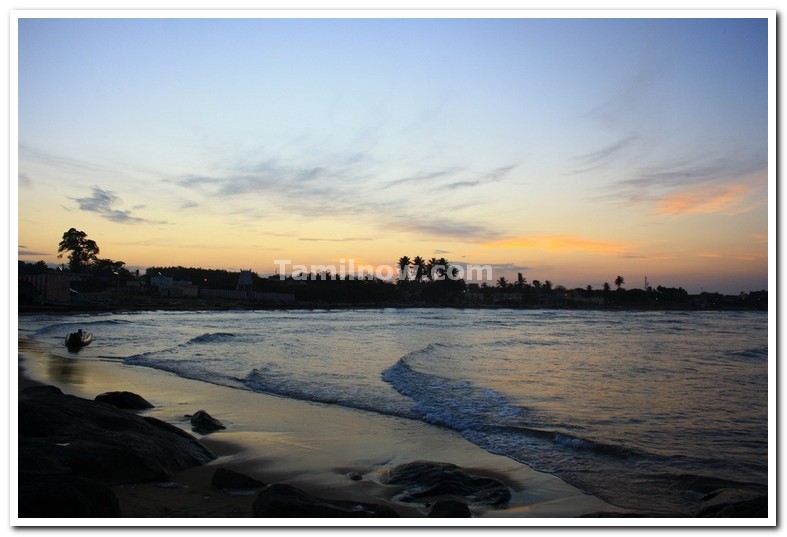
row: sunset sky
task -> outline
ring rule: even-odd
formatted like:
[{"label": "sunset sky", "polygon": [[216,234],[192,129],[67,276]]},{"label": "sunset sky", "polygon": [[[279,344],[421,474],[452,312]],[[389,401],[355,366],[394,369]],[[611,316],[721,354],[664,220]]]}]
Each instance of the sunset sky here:
[{"label": "sunset sky", "polygon": [[290,259],[295,264],[395,264],[400,256],[444,257],[459,264],[491,264],[499,276],[546,280],[569,287],[601,286],[622,274],[627,288],[662,285],[733,293],[768,288],[769,98],[769,24],[776,25],[774,12],[759,12],[760,18],[466,18],[388,18],[306,18],[28,18],[30,11],[18,17],[18,258],[59,264],[56,249],[64,231],[72,227],[85,231],[102,248],[99,257],[124,261],[129,269],[177,265],[274,273],[274,260]]}]

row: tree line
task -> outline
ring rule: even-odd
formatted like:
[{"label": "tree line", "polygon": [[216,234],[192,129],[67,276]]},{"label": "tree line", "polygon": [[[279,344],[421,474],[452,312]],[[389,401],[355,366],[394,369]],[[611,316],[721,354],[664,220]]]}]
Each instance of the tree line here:
[{"label": "tree line", "polygon": [[[253,287],[255,291],[294,293],[300,302],[343,304],[505,305],[513,307],[544,306],[579,307],[668,307],[681,308],[704,307],[744,307],[748,309],[767,309],[767,291],[752,292],[735,297],[706,292],[692,298],[684,288],[652,287],[646,284],[644,289],[624,289],[625,278],[619,274],[613,281],[616,290],[606,281],[599,290],[591,287],[568,289],[549,280],[542,281],[535,279],[529,282],[521,272],[511,281],[502,276],[493,282],[467,283],[461,278],[459,266],[444,257],[426,259],[421,256],[410,257],[405,254],[396,261],[400,276],[394,281],[325,273],[306,279],[270,277],[264,278],[252,272]],[[58,246],[58,258],[66,257],[68,264],[58,268],[77,274],[86,274],[94,277],[73,284],[81,291],[97,291],[103,288],[125,286],[128,280],[142,280],[150,284],[154,277],[162,276],[213,289],[236,289],[240,273],[224,270],[174,266],[149,267],[141,278],[138,270],[133,275],[126,269],[125,262],[99,258],[100,247],[82,231],[72,228],[64,233]],[[29,263],[19,262],[19,275],[47,272],[51,270],[44,261]]]}]

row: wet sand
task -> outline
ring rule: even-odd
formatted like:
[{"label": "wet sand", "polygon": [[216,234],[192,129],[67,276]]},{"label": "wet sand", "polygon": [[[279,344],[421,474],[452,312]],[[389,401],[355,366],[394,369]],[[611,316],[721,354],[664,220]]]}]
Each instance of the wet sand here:
[{"label": "wet sand", "polygon": [[[526,517],[540,519],[529,523],[544,523],[543,518],[565,519],[591,513],[624,511],[576,489],[552,475],[539,472],[506,457],[494,455],[463,439],[458,433],[411,420],[333,406],[294,400],[180,378],[170,373],[116,362],[87,360],[53,355],[20,338],[19,343],[19,365],[18,390],[34,382],[57,385],[65,393],[91,399],[103,392],[121,390],[136,392],[156,406],[142,413],[177,425],[195,436],[218,457],[214,462],[179,473],[172,488],[164,488],[157,482],[114,487],[124,518],[109,522],[105,525],[151,524],[150,519],[168,519],[167,526],[180,519],[187,525],[351,525],[350,518],[337,522],[252,518],[253,495],[232,495],[211,486],[212,475],[218,467],[230,468],[266,483],[288,483],[322,498],[351,500],[385,504],[397,511],[405,519],[364,520],[364,525],[527,525]],[[394,466],[418,460],[454,463],[472,474],[497,477],[512,489],[512,498],[508,505],[500,509],[472,507],[473,519],[425,519],[427,509],[395,501],[391,488],[383,484],[385,473]],[[203,408],[228,428],[205,436],[192,432],[187,416]],[[72,520],[37,520],[34,525],[80,525]],[[16,406],[12,407],[12,431],[16,431]],[[358,482],[347,477],[350,471],[363,476]],[[17,518],[19,526],[31,522]],[[594,524],[586,518],[582,525]]]}]

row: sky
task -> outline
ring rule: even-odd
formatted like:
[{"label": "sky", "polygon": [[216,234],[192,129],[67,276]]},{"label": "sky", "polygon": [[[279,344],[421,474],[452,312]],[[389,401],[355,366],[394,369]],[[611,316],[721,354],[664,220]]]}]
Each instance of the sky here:
[{"label": "sky", "polygon": [[730,293],[768,289],[769,177],[769,11],[760,18],[675,18],[680,12],[657,18],[590,18],[378,17],[371,12],[359,18],[201,18],[18,18],[18,259],[56,264],[58,243],[68,228],[83,230],[101,247],[100,258],[124,261],[129,269],[176,265],[273,274],[282,263],[394,265],[401,256],[442,257],[462,265],[491,265],[495,277],[549,280],[555,285],[599,288],[623,275],[626,289],[651,285]]}]

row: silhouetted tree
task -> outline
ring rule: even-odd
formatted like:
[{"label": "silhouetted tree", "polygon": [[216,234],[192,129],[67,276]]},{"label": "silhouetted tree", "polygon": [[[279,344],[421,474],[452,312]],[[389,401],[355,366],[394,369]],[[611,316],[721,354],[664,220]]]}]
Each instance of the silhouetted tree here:
[{"label": "silhouetted tree", "polygon": [[618,275],[615,280],[614,283],[618,291],[620,289],[624,282],[624,278],[622,276]]},{"label": "silhouetted tree", "polygon": [[520,273],[517,273],[517,277],[516,281],[513,285],[518,289],[523,289],[526,284],[526,277],[525,279],[523,275],[520,271]]},{"label": "silhouetted tree", "polygon": [[607,293],[610,291],[611,287],[609,283],[605,282],[602,288],[605,293]]},{"label": "silhouetted tree", "polygon": [[509,285],[509,284],[506,279],[506,278],[501,276],[498,280],[497,283],[497,287],[503,290],[505,290]]},{"label": "silhouetted tree", "polygon": [[411,262],[410,258],[407,256],[403,256],[398,260],[398,265],[400,268],[400,273],[404,281],[408,280],[409,269]]},{"label": "silhouetted tree", "polygon": [[450,263],[448,260],[443,257],[439,258],[440,259],[431,258],[428,265],[430,277],[430,279],[444,280],[446,275],[448,274]]},{"label": "silhouetted tree", "polygon": [[41,274],[49,271],[50,270],[48,266],[45,261],[41,260],[35,263],[27,263],[21,260],[18,260],[18,275],[37,274]]},{"label": "silhouetted tree", "polygon": [[87,233],[71,228],[64,233],[58,248],[58,258],[62,258],[64,252],[72,252],[68,255],[69,267],[72,272],[79,273],[96,259],[99,252],[99,248],[95,241],[87,238]]},{"label": "silhouetted tree", "polygon": [[424,274],[425,267],[426,261],[420,256],[415,256],[412,261],[412,265],[415,267],[415,271],[414,280],[417,282],[421,282],[423,278]]},{"label": "silhouetted tree", "polygon": [[438,261],[435,257],[429,259],[426,265],[426,272],[427,278],[431,281],[435,279],[437,269]]}]

